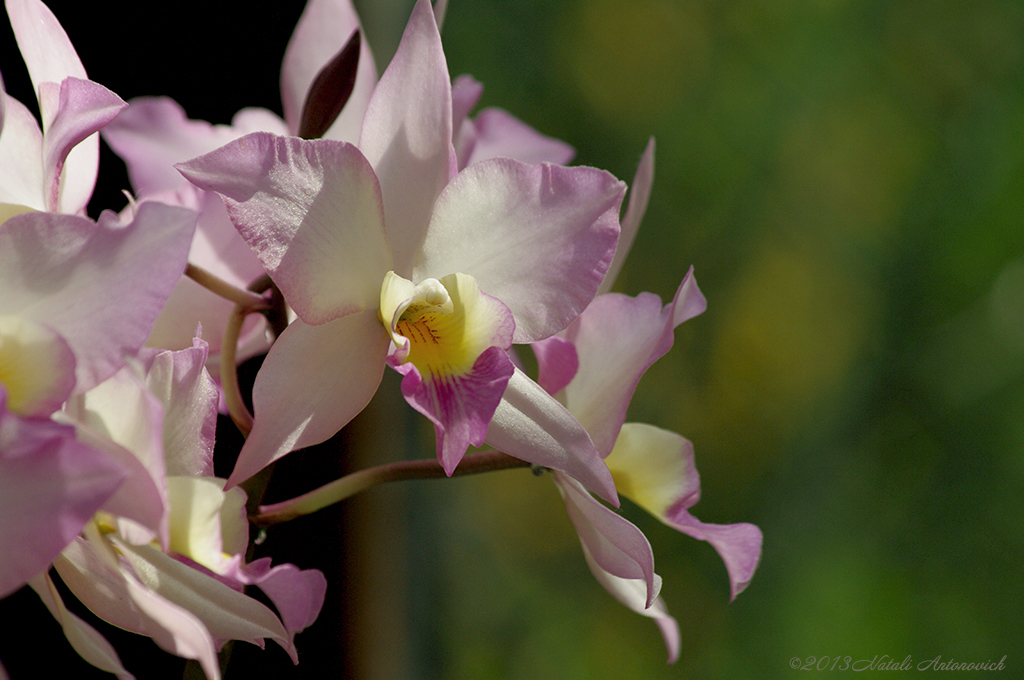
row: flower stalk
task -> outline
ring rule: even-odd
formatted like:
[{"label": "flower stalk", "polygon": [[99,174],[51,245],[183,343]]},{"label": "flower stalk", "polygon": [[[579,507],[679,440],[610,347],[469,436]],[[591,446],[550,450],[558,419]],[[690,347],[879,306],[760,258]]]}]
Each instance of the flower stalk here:
[{"label": "flower stalk", "polygon": [[[267,526],[283,523],[304,515],[310,514],[380,484],[403,480],[441,478],[449,476],[436,459],[420,459],[383,464],[351,473],[301,496],[275,504],[261,506],[259,514],[250,517],[250,521],[256,526]],[[508,469],[530,467],[529,463],[498,451],[486,451],[465,456],[451,476],[469,475]]]}]

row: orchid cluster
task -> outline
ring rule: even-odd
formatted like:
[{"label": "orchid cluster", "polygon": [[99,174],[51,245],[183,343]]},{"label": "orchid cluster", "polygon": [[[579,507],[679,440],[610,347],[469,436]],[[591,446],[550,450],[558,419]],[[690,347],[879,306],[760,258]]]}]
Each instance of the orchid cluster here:
[{"label": "orchid cluster", "polygon": [[[625,422],[629,403],[643,372],[672,347],[675,328],[706,308],[691,269],[668,305],[650,293],[632,297],[609,292],[643,216],[653,181],[654,141],[643,154],[623,213],[626,185],[603,170],[568,165],[574,150],[495,108],[471,116],[483,87],[469,76],[450,78],[440,35],[445,3],[417,0],[394,58],[380,76],[349,0],[310,0],[286,51],[282,71],[283,119],[264,109],[243,109],[228,127],[193,120],[167,97],[125,101],[88,77],[59,22],[40,0],[6,0],[7,11],[36,92],[41,121],[5,92],[0,100],[0,467],[0,597],[27,585],[37,593],[84,660],[119,677],[130,677],[109,642],[63,603],[55,578],[101,620],[149,637],[170,653],[196,661],[210,679],[221,677],[217,651],[229,640],[276,641],[298,662],[294,636],[315,621],[324,601],[324,574],[266,558],[248,562],[250,524],[279,524],[386,481],[531,466],[554,480],[596,580],[627,607],[657,621],[673,661],[681,647],[678,627],[662,602],[651,546],[641,531],[616,512],[621,494],[680,532],[710,542],[725,561],[734,598],[749,582],[760,558],[761,532],[751,524],[703,524],[688,512],[700,495],[690,442],[652,425]],[[434,425],[437,460],[396,461],[351,474],[290,501],[262,507],[245,493],[246,482],[292,451],[327,441],[367,406],[388,367],[400,374],[404,400]],[[127,164],[133,192],[126,208],[91,219],[84,214],[97,176],[99,134]],[[217,410],[227,411],[247,438],[228,479],[213,476]],[[252,388],[252,414],[241,397],[235,369],[240,360],[267,353]],[[530,345],[539,371],[530,378],[513,345]],[[246,586],[260,587],[272,607],[246,594]]]}]

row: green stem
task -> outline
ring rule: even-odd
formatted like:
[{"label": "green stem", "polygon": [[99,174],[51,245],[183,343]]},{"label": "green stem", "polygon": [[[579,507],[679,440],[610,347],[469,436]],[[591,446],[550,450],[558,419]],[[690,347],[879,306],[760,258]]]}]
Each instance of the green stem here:
[{"label": "green stem", "polygon": [[[412,479],[444,478],[448,476],[436,459],[421,459],[383,464],[352,473],[296,498],[276,504],[261,506],[259,514],[249,518],[256,526],[268,526],[285,522],[317,511],[377,485],[387,482]],[[465,456],[451,476],[468,475],[513,468],[530,467],[529,463],[497,451],[488,451]]]},{"label": "green stem", "polygon": [[247,437],[252,428],[253,422],[253,417],[244,402],[238,381],[236,362],[236,349],[242,326],[245,318],[254,309],[237,304],[232,311],[227,324],[221,349],[220,362],[220,369],[221,385],[224,393],[226,406],[230,417],[243,435]]}]

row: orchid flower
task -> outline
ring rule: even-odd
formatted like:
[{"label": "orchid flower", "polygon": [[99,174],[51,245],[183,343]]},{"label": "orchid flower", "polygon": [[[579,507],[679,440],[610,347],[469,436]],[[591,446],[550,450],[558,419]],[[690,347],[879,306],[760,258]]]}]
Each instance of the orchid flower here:
[{"label": "orchid flower", "polygon": [[590,302],[611,259],[618,233],[617,213],[626,187],[608,173],[590,168],[527,165],[508,159],[490,159],[455,173],[452,139],[452,92],[441,41],[429,2],[422,0],[415,7],[399,47],[370,100],[358,147],[330,140],[305,141],[256,132],[178,168],[199,188],[220,192],[242,237],[251,245],[297,315],[272,348],[254,385],[255,423],[228,483],[234,485],[290,451],[327,440],[367,404],[380,382],[385,360],[403,375],[402,391],[408,402],[434,422],[441,465],[451,474],[469,445],[487,443],[523,460],[569,472],[610,501],[615,498],[608,474],[586,434],[564,409],[514,367],[505,352],[512,342],[533,342],[562,329]]},{"label": "orchid flower", "polygon": [[[760,530],[752,524],[717,525],[699,522],[687,510],[699,500],[699,482],[690,442],[678,435],[649,425],[625,422],[628,405],[643,373],[672,347],[675,327],[705,310],[706,302],[689,270],[672,301],[663,307],[659,298],[647,292],[636,297],[608,293],[598,296],[564,332],[533,345],[538,361],[539,383],[558,398],[586,428],[612,473],[618,492],[677,530],[710,543],[719,552],[729,573],[732,599],[748,585],[759,562],[762,537]],[[625,606],[656,621],[668,646],[670,663],[677,658],[680,646],[678,626],[657,595],[662,581],[654,572],[650,545],[637,528],[597,501],[570,476],[556,471],[554,478],[581,540],[588,565],[599,582]],[[653,177],[653,139],[642,157],[622,223],[627,246],[617,251],[611,274],[616,274],[645,211]]]},{"label": "orchid flower", "polygon": [[126,104],[112,92],[88,79],[84,68],[66,34],[49,9],[40,0],[7,0],[6,6],[13,30],[36,91],[42,126],[22,103],[0,90],[0,222],[13,215],[31,210],[83,214],[94,187],[98,169],[99,147],[98,130],[113,119]]},{"label": "orchid flower", "polygon": [[114,213],[104,213],[96,223],[84,217],[46,212],[26,212],[0,223],[0,286],[5,291],[0,303],[0,390],[3,402],[0,431],[0,503],[5,517],[18,517],[0,532],[0,552],[11,557],[0,562],[0,596],[9,593],[46,566],[118,487],[126,471],[102,452],[76,441],[73,431],[53,423],[49,418],[73,393],[90,389],[120,369],[125,357],[140,349],[158,312],[182,270],[196,215],[180,208],[147,203],[130,223],[121,223]]},{"label": "orchid flower", "polygon": [[[248,524],[244,509],[246,494],[236,487],[224,492],[224,480],[212,476],[213,433],[216,420],[217,390],[205,367],[207,345],[197,339],[190,350],[141,353],[140,359],[90,391],[71,398],[60,419],[78,429],[79,438],[104,451],[129,471],[128,479],[54,561],[54,567],[71,592],[101,618],[113,624],[150,637],[168,652],[198,660],[209,678],[220,677],[215,651],[228,638],[263,644],[264,637],[277,640],[298,663],[293,636],[314,621],[322,605],[326,583],[320,571],[301,571],[289,564],[271,567],[269,557],[247,565],[243,557],[248,544]],[[114,653],[86,622],[67,616],[48,576],[42,574],[31,583],[63,626],[70,642],[87,661],[122,676],[127,674]],[[245,585],[259,585],[278,609],[280,616],[242,592]]]},{"label": "orchid flower", "polygon": [[[201,215],[188,261],[233,286],[243,289],[265,271],[231,224],[219,198],[188,184],[174,168],[174,164],[213,150],[234,139],[253,131],[266,131],[284,135],[298,135],[303,124],[303,108],[322,94],[310,91],[319,74],[345,47],[354,34],[358,51],[358,64],[352,89],[344,107],[323,134],[328,138],[355,142],[367,101],[377,80],[373,57],[365,40],[357,40],[361,31],[357,15],[349,0],[309,0],[285,52],[281,75],[281,92],[285,119],[266,109],[251,107],[240,110],[229,125],[212,125],[204,121],[188,119],[184,110],[172,99],[164,97],[137,97],[103,132],[105,140],[126,163],[134,191],[139,196],[196,209]],[[218,356],[233,303],[199,285],[191,279],[183,276],[157,321],[147,345],[178,350],[190,346],[192,330],[200,323],[208,332],[212,355]],[[257,314],[247,317],[236,356],[239,361],[267,350],[269,343],[264,319]]]}]

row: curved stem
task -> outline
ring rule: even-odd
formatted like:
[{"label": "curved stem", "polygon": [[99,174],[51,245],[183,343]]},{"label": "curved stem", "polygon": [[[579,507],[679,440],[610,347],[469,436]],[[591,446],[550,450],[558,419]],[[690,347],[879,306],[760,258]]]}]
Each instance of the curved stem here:
[{"label": "curved stem", "polygon": [[232,311],[227,324],[221,349],[220,364],[220,375],[222,387],[228,412],[233,421],[244,436],[248,436],[253,424],[253,417],[245,404],[239,387],[236,360],[236,352],[238,340],[245,317],[254,309],[236,305]]},{"label": "curved stem", "polygon": [[238,288],[208,271],[191,263],[188,263],[184,274],[200,285],[221,297],[240,305],[255,310],[261,310],[269,307],[269,303],[265,298],[258,294]]},{"label": "curved stem", "polygon": [[[254,525],[266,526],[282,523],[314,512],[382,483],[401,480],[414,479],[442,478],[448,476],[436,459],[421,459],[383,464],[352,473],[296,498],[279,503],[259,507],[261,513],[249,518]],[[515,468],[530,467],[529,463],[497,451],[489,451],[465,456],[451,476],[460,476]]]}]

